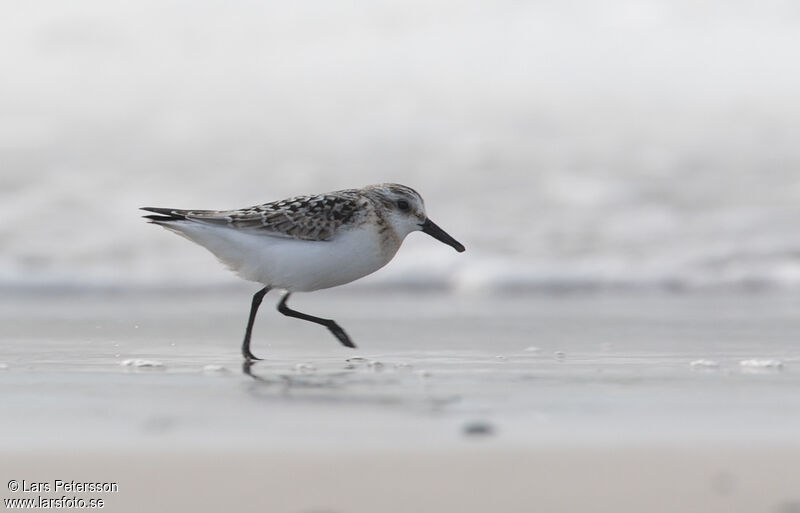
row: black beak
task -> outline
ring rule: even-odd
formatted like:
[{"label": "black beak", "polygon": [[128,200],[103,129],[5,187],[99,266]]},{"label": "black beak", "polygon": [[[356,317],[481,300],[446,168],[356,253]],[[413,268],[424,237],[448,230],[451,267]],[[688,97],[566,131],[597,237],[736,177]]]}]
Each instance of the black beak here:
[{"label": "black beak", "polygon": [[425,223],[420,224],[421,231],[448,245],[452,246],[457,252],[464,252],[466,248],[429,219],[426,219]]}]

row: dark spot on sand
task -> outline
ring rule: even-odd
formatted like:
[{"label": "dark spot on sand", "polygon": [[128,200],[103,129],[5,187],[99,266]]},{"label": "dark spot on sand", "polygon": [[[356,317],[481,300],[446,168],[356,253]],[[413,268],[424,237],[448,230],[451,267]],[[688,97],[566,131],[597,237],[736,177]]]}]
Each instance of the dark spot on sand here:
[{"label": "dark spot on sand", "polygon": [[464,435],[471,436],[484,436],[493,435],[495,431],[494,427],[491,423],[484,421],[472,421],[465,424],[462,429]]}]

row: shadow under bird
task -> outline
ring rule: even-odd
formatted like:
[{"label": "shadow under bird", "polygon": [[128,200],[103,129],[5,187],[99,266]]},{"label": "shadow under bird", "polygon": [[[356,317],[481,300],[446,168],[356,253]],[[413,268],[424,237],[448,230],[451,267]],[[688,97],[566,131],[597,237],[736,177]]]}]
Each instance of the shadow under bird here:
[{"label": "shadow under bird", "polygon": [[142,210],[155,213],[144,217],[208,249],[223,263],[241,277],[265,285],[253,297],[241,353],[247,361],[258,360],[250,350],[252,330],[257,311],[265,294],[273,288],[286,291],[276,307],[281,314],[323,325],[346,347],[355,347],[348,335],[335,321],[306,314],[289,308],[287,301],[292,293],[313,291],[345,284],[370,274],[387,264],[394,257],[408,233],[422,231],[462,253],[466,248],[427,217],[423,200],[415,190],[404,185],[387,183],[314,195],[301,196],[241,209],[222,211],[143,207]]}]

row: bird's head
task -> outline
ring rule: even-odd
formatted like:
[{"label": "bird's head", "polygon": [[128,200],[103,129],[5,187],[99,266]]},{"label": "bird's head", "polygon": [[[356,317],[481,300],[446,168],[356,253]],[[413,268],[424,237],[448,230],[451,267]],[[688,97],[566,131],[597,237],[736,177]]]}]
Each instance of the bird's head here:
[{"label": "bird's head", "polygon": [[431,221],[427,216],[423,199],[414,189],[400,184],[386,183],[366,187],[367,193],[380,203],[384,218],[392,227],[401,239],[413,231],[421,231],[452,247],[459,252],[465,251],[464,246]]}]

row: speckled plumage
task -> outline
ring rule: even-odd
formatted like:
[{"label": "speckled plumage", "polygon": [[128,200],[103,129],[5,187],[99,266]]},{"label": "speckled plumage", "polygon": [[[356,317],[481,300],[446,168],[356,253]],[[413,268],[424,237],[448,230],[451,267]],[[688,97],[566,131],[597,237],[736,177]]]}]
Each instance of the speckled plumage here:
[{"label": "speckled plumage", "polygon": [[221,220],[236,228],[245,229],[255,228],[272,234],[307,240],[329,240],[340,227],[357,221],[362,218],[366,208],[365,201],[352,191],[339,191],[336,193],[311,196],[300,196],[238,210],[225,212],[212,212],[202,211],[186,213],[188,218],[208,221]]},{"label": "speckled plumage", "polygon": [[163,219],[153,219],[157,222],[166,220],[171,221],[183,219],[214,224],[220,224],[243,230],[259,230],[265,235],[281,236],[310,241],[321,241],[330,240],[340,229],[353,228],[370,221],[385,227],[382,211],[390,207],[390,203],[380,192],[384,190],[421,199],[418,193],[409,187],[398,184],[381,184],[358,189],[348,189],[321,194],[297,196],[286,199],[234,210],[190,210],[147,207],[146,210],[170,217]]}]

